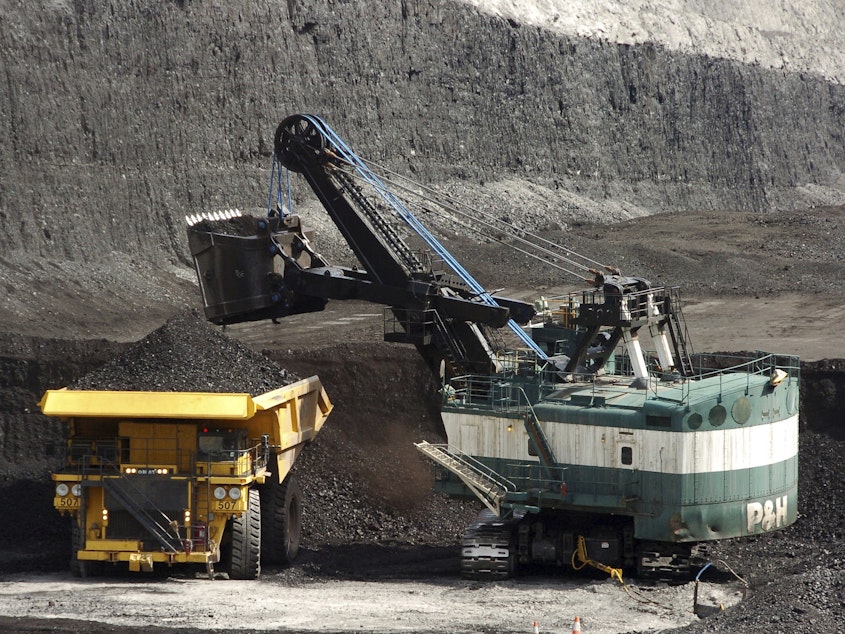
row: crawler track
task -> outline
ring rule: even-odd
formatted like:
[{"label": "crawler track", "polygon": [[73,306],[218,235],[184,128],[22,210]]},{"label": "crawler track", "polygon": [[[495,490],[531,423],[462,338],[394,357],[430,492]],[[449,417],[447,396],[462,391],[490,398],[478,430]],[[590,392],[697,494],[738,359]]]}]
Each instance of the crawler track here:
[{"label": "crawler track", "polygon": [[479,580],[508,579],[516,575],[516,550],[513,543],[514,528],[519,519],[501,520],[487,509],[483,509],[467,529],[462,540],[461,563],[461,574],[463,578]]}]

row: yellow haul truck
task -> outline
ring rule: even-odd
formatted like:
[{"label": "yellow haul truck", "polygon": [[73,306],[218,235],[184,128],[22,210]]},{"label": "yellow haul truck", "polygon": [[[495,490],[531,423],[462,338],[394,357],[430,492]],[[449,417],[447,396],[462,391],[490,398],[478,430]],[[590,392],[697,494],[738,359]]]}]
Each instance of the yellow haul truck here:
[{"label": "yellow haul truck", "polygon": [[296,556],[300,540],[301,493],[290,469],[303,446],[317,435],[332,406],[316,375],[262,395],[211,393],[49,390],[38,404],[45,415],[62,418],[69,425],[65,467],[51,476],[55,482],[54,507],[62,513],[72,515],[72,571],[79,576],[97,575],[107,564],[126,564],[131,571],[152,571],[154,565],[201,564],[212,578],[218,561],[232,579],[253,579],[259,576],[261,563],[286,564]]}]

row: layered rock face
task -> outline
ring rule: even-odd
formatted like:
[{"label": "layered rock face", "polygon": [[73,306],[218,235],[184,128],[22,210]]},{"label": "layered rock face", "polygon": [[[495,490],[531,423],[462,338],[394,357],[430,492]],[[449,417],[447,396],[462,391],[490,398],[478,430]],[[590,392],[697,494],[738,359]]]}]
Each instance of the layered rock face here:
[{"label": "layered rock face", "polygon": [[[4,252],[83,262],[127,256],[166,264],[187,262],[183,215],[228,207],[251,208],[265,201],[274,128],[288,113],[311,112],[324,117],[361,155],[430,182],[463,182],[463,196],[495,190],[507,201],[509,192],[531,187],[533,204],[543,206],[544,218],[620,218],[672,209],[731,208],[760,211],[845,202],[845,88],[819,71],[766,67],[646,41],[612,42],[594,28],[583,37],[518,14],[541,3],[471,4],[438,0],[237,2],[4,1],[0,33],[4,88],[0,93],[0,239]],[[828,23],[845,18],[836,10],[822,14]],[[684,14],[668,18],[682,31]]]}]

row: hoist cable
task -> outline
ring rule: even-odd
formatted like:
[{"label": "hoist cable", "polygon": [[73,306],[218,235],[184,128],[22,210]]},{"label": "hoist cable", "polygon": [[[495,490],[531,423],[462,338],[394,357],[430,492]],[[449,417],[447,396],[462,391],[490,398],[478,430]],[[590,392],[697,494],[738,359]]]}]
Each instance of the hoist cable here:
[{"label": "hoist cable", "polygon": [[[510,237],[521,243],[537,250],[539,254],[521,248],[509,243],[495,235],[494,231],[485,231],[479,228],[479,224],[494,230],[498,228],[496,225],[456,209],[446,209],[455,215],[450,216],[449,221],[484,237],[566,273],[583,281],[592,282],[592,278],[585,278],[582,273],[576,272],[557,263],[553,260],[560,260],[586,272],[592,271],[591,269],[573,260],[564,257],[557,253],[515,234]],[[426,206],[427,199],[419,193],[401,184],[385,179],[395,189],[399,189],[422,200],[419,204],[423,211],[431,213],[437,223],[438,221],[436,211]],[[435,201],[440,207],[447,207],[440,201]],[[459,218],[462,217],[475,224],[471,224]]]},{"label": "hoist cable", "polygon": [[[582,254],[578,253],[563,245],[557,244],[543,237],[521,228],[508,221],[497,218],[494,215],[474,207],[462,201],[456,200],[432,187],[417,182],[404,175],[372,162],[370,164],[387,173],[406,181],[430,194],[438,204],[445,206],[450,205],[465,207],[471,211],[473,219],[478,214],[492,218],[500,225],[507,227],[512,235],[516,236],[523,233],[536,240],[538,249],[540,243],[547,245],[552,249],[560,250],[572,256],[580,259],[595,267],[607,269],[607,266]],[[588,271],[591,267],[567,259],[571,263]],[[562,256],[555,252],[557,258]],[[449,198],[448,203],[443,198]],[[395,185],[395,181],[388,181]],[[421,194],[416,194],[421,197]]]}]

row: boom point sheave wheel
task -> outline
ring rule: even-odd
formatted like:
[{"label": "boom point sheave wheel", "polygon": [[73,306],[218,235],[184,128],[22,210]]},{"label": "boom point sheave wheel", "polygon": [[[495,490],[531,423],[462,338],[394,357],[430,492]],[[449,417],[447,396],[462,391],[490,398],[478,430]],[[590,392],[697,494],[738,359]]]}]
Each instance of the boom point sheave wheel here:
[{"label": "boom point sheave wheel", "polygon": [[280,565],[290,564],[296,557],[299,549],[301,535],[301,490],[294,474],[289,474],[281,485],[275,481],[269,482],[262,487],[262,555],[266,563]]},{"label": "boom point sheave wheel", "polygon": [[261,511],[260,496],[258,490],[254,488],[249,490],[248,503],[248,509],[239,517],[235,517],[230,521],[231,539],[225,558],[226,570],[230,579],[251,580],[258,578],[260,574],[261,528]]},{"label": "boom point sheave wheel", "polygon": [[323,152],[326,146],[326,140],[322,132],[304,115],[293,115],[283,120],[277,128],[274,137],[274,150],[276,157],[284,167],[294,172],[302,172],[301,163],[315,161]]}]

